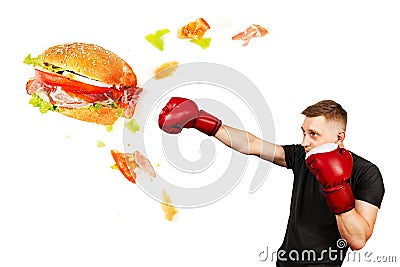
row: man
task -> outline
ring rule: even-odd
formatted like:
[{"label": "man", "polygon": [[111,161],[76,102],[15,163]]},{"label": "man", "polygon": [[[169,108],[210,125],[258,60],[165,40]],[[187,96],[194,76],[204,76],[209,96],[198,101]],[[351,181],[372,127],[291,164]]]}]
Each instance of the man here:
[{"label": "man", "polygon": [[303,134],[303,140],[301,145],[277,145],[261,139],[248,132],[230,127],[214,116],[198,108],[195,102],[186,98],[172,97],[159,115],[159,125],[162,130],[168,133],[175,134],[180,133],[183,128],[194,128],[210,136],[214,137],[229,147],[242,153],[256,156],[292,170],[294,175],[290,214],[284,240],[278,252],[277,266],[305,266],[309,265],[328,266],[341,266],[349,246],[353,250],[358,250],[364,247],[367,241],[371,236],[384,193],[384,187],[380,171],[375,165],[344,148],[344,143],[347,120],[347,114],[341,105],[331,100],[324,100],[308,107],[301,113],[306,116],[301,127]]}]

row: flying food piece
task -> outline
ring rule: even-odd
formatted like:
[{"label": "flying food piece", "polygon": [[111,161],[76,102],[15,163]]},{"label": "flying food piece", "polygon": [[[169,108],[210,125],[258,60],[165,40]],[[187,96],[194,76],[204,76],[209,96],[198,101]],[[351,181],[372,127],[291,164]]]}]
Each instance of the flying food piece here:
[{"label": "flying food piece", "polygon": [[208,23],[202,18],[199,18],[194,21],[189,23],[178,30],[178,38],[185,39],[199,40],[202,39],[207,30],[211,28],[210,27]]},{"label": "flying food piece", "polygon": [[112,151],[111,149],[111,154],[115,162],[117,167],[125,177],[127,179],[132,183],[136,183],[136,174],[134,171],[137,167],[137,163],[136,163],[134,154],[130,153],[125,153],[117,151],[119,150],[114,149]]},{"label": "flying food piece", "polygon": [[139,168],[141,169],[148,174],[153,178],[157,177],[156,176],[156,173],[153,167],[147,157],[145,157],[142,153],[137,150],[134,153],[135,161]]},{"label": "flying food piece", "polygon": [[232,40],[242,40],[243,42],[242,46],[247,46],[252,38],[257,37],[262,37],[269,33],[268,30],[259,25],[255,24],[253,24],[245,30],[237,34],[232,37]]},{"label": "flying food piece", "polygon": [[190,40],[190,42],[194,43],[201,47],[201,48],[206,49],[210,46],[211,42],[211,38],[201,38],[203,39],[195,40]]},{"label": "flying food piece", "polygon": [[167,194],[165,190],[163,192],[163,203],[161,203],[162,207],[163,212],[164,210],[165,215],[165,219],[169,220],[167,221],[172,221],[174,216],[178,211],[177,210],[174,206],[169,203],[171,203],[171,199],[170,198]]},{"label": "flying food piece", "polygon": [[157,67],[154,71],[154,75],[155,79],[162,79],[171,76],[176,70],[179,64],[177,61],[172,61],[164,63],[163,64]]},{"label": "flying food piece", "polygon": [[134,134],[141,129],[140,128],[140,127],[136,121],[135,118],[133,118],[130,120],[126,123],[125,122],[125,127],[132,133]]},{"label": "flying food piece", "polygon": [[155,47],[161,51],[165,50],[164,49],[164,42],[163,38],[165,34],[169,33],[171,31],[168,29],[161,29],[163,30],[158,30],[153,34],[149,34],[145,36],[145,39]]},{"label": "flying food piece", "polygon": [[135,170],[138,168],[142,170],[146,173],[152,178],[156,178],[156,173],[153,167],[150,162],[142,153],[137,150],[132,153],[127,153],[121,152],[115,149],[111,150],[111,154],[118,168],[125,177],[126,178],[133,183],[136,183],[136,174]]}]

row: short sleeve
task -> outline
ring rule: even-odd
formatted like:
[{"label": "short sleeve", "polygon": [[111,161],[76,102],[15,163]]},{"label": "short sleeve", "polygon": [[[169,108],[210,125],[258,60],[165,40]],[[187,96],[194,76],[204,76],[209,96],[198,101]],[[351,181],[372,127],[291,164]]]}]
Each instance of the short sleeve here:
[{"label": "short sleeve", "polygon": [[353,193],[356,199],[364,201],[374,205],[380,208],[383,198],[385,191],[383,180],[381,173],[377,166],[371,163],[369,166],[361,170],[356,170],[353,176],[355,177],[353,189]]},{"label": "short sleeve", "polygon": [[282,146],[284,150],[285,154],[285,158],[286,166],[288,169],[295,169],[296,167],[296,163],[300,161],[301,163],[301,158],[305,159],[305,153],[304,148],[300,145],[296,144],[298,145],[286,145]]}]

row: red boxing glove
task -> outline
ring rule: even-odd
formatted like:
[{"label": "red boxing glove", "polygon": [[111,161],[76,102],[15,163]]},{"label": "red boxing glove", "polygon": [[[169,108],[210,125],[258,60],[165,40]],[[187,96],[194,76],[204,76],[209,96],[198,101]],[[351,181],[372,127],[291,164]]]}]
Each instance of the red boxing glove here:
[{"label": "red boxing glove", "polygon": [[202,110],[200,110],[195,102],[189,99],[177,97],[172,97],[160,113],[159,116],[158,122],[160,129],[168,133],[177,134],[181,132],[183,128],[194,128],[210,136],[214,136],[222,124],[221,120],[210,114]]},{"label": "red boxing glove", "polygon": [[337,144],[329,143],[317,147],[308,152],[306,156],[306,164],[309,169],[316,177],[316,178],[323,187],[324,194],[329,208],[333,213],[338,214],[348,211],[354,208],[355,204],[354,196],[351,188],[349,182],[352,173],[353,161],[350,152],[343,148],[339,148]]}]

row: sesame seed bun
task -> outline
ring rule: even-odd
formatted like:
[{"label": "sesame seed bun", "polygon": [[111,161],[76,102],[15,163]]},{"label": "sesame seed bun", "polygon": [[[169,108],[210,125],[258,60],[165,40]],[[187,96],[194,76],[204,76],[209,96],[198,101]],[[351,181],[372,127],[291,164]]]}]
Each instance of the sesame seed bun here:
[{"label": "sesame seed bun", "polygon": [[113,125],[118,118],[119,117],[117,109],[106,107],[102,107],[97,110],[95,110],[85,107],[82,108],[62,108],[60,112],[63,115],[79,120],[98,124],[105,125]]},{"label": "sesame seed bun", "polygon": [[62,44],[53,46],[44,51],[41,56],[44,63],[50,64],[101,82],[112,85],[120,85],[130,87],[130,86],[135,87],[137,83],[136,75],[128,64],[116,54],[98,45],[75,42],[74,43]]}]

